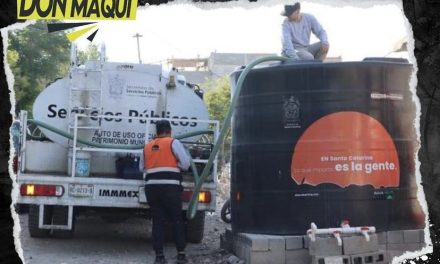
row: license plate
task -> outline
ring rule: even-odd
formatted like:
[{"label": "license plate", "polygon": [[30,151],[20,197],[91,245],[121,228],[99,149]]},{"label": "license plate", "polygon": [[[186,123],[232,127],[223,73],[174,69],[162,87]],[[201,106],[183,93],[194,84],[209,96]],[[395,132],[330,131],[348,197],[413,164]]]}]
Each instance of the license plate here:
[{"label": "license plate", "polygon": [[86,197],[90,197],[93,196],[93,189],[94,191],[93,185],[79,184],[69,184],[69,188],[68,192],[70,196]]}]

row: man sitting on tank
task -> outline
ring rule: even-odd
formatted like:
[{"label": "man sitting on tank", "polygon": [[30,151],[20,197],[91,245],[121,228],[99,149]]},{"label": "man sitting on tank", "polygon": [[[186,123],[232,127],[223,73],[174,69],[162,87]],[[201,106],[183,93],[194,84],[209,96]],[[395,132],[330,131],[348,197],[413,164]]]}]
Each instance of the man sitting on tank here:
[{"label": "man sitting on tank", "polygon": [[[298,2],[293,5],[284,5],[284,11],[280,14],[287,17],[282,24],[282,56],[284,56],[296,60],[311,60],[315,59],[322,60],[326,58],[329,48],[329,44],[326,32],[318,21],[313,15],[305,13],[300,13],[300,3]],[[312,32],[321,41],[310,45],[310,37]]]}]

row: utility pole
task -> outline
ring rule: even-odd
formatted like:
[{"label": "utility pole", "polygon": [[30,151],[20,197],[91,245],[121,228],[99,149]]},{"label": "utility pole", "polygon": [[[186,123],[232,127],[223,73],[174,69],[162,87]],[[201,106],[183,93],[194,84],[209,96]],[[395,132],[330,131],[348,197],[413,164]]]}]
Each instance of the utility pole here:
[{"label": "utility pole", "polygon": [[137,39],[137,44],[138,54],[139,64],[142,64],[142,62],[140,54],[140,49],[139,38],[142,37],[144,37],[138,33],[136,33],[133,37]]}]

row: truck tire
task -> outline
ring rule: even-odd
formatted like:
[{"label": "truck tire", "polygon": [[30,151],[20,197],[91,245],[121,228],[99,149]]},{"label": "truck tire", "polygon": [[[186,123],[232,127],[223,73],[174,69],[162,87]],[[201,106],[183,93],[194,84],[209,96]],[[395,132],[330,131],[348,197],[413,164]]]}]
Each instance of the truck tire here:
[{"label": "truck tire", "polygon": [[204,211],[198,211],[193,219],[189,220],[187,220],[186,225],[186,241],[192,243],[199,243],[202,241],[204,234],[205,213]]},{"label": "truck tire", "polygon": [[[52,224],[55,225],[67,225],[68,221],[68,206],[54,206],[53,209]],[[70,230],[65,230],[53,229],[52,233],[53,237],[58,238],[72,238],[74,233],[75,225],[75,216],[73,213],[72,222],[72,229]]]},{"label": "truck tire", "polygon": [[221,218],[225,223],[230,224],[231,222],[231,204],[230,199],[227,199],[225,203],[223,205],[221,209]]},{"label": "truck tire", "polygon": [[[41,229],[38,227],[39,221],[39,205],[35,205],[33,204],[29,206],[28,225],[28,229],[31,237],[40,238],[44,237],[48,237],[50,233],[50,229]],[[51,207],[49,206],[45,206],[44,209],[43,223],[46,224],[50,224],[52,216]]]}]

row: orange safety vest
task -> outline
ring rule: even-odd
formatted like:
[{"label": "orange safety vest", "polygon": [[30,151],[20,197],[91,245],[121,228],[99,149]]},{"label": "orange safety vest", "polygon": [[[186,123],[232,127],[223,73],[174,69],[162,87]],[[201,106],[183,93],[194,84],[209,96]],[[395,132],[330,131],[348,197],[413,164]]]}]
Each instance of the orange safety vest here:
[{"label": "orange safety vest", "polygon": [[146,170],[147,174],[155,173],[160,172],[175,172],[179,173],[178,162],[172,150],[172,143],[174,139],[170,137],[159,137],[152,140],[144,146],[144,166]]}]

